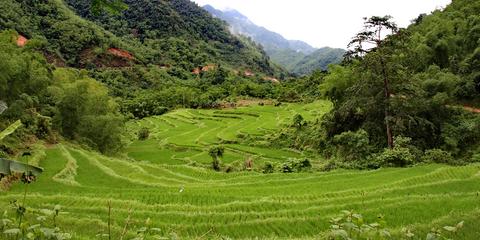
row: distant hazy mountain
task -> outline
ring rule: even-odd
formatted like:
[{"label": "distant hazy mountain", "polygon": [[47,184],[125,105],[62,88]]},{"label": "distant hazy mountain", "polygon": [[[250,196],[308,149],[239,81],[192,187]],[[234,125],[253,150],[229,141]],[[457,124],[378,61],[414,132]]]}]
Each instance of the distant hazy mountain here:
[{"label": "distant hazy mountain", "polygon": [[311,73],[313,71],[320,69],[325,70],[329,64],[334,63],[340,63],[342,60],[346,50],[335,48],[324,47],[319,49],[312,53],[306,56],[294,65],[291,71],[298,75],[303,75]]},{"label": "distant hazy mountain", "polygon": [[342,49],[325,48],[317,49],[302,41],[296,40],[287,40],[281,35],[271,31],[263,27],[258,26],[251,21],[245,16],[234,9],[222,11],[215,8],[209,5],[205,5],[204,9],[211,13],[215,17],[219,18],[227,22],[230,26],[231,33],[247,36],[256,42],[262,45],[267,53],[273,61],[281,65],[291,72],[301,75],[307,74],[317,69],[325,70],[328,64],[340,62],[345,51]]}]

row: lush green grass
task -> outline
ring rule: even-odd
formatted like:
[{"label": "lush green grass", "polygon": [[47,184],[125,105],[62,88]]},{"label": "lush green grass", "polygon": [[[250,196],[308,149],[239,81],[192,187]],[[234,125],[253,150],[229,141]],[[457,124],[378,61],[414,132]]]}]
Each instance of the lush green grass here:
[{"label": "lush green grass", "polygon": [[[328,230],[330,218],[337,215],[343,209],[353,209],[373,220],[379,214],[383,214],[394,232],[399,232],[404,225],[415,228],[418,236],[423,235],[432,228],[465,220],[465,227],[456,239],[478,239],[480,232],[478,225],[480,218],[480,165],[457,167],[438,165],[429,165],[400,169],[395,168],[372,171],[354,171],[340,170],[327,173],[263,174],[256,172],[219,173],[194,164],[208,164],[210,159],[205,151],[209,145],[226,139],[235,140],[237,133],[262,134],[290,122],[294,113],[301,113],[306,119],[312,119],[327,107],[320,102],[304,106],[291,104],[280,107],[260,106],[221,111],[205,110],[180,110],[162,116],[129,123],[129,130],[133,138],[139,127],[144,126],[151,128],[151,138],[146,141],[132,141],[127,149],[128,158],[121,157],[117,158],[107,157],[67,144],[57,145],[46,149],[46,158],[39,162],[46,172],[29,189],[28,206],[34,209],[49,207],[59,203],[69,213],[60,217],[60,223],[66,231],[75,233],[75,239],[94,239],[98,233],[106,233],[107,203],[111,199],[113,210],[113,230],[116,237],[121,232],[131,209],[133,221],[130,234],[148,218],[152,219],[152,225],[161,229],[165,236],[176,235],[181,239],[208,239],[226,236],[235,239],[271,238],[282,239],[290,238],[315,239]],[[226,145],[225,162],[243,161],[246,156],[253,156],[256,161],[282,161],[289,157],[299,157],[303,155],[287,149],[270,149],[233,143]],[[10,199],[20,199],[24,185],[18,184],[9,192],[0,194],[0,207],[5,210]]]}]

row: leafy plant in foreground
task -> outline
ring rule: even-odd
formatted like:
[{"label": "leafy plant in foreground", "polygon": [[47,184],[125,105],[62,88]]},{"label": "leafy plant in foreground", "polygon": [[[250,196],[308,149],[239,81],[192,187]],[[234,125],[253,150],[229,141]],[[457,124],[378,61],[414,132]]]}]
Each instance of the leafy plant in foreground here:
[{"label": "leafy plant in foreground", "polygon": [[48,240],[63,240],[70,239],[71,235],[62,231],[57,225],[57,219],[60,214],[66,214],[61,211],[61,205],[56,205],[51,209],[41,209],[37,211],[35,210],[30,211],[31,213],[31,217],[28,221],[24,218],[28,211],[15,200],[11,202],[11,207],[16,211],[15,217],[10,217],[8,211],[4,211],[0,224],[0,236],[6,237],[3,239],[17,239]]},{"label": "leafy plant in foreground", "polygon": [[[360,214],[352,211],[343,210],[341,215],[330,220],[331,225],[329,231],[326,236],[327,239],[344,240],[386,240],[395,239],[387,228],[387,223],[385,220],[383,215],[379,215],[376,221],[370,223]],[[441,229],[432,228],[425,238],[428,240],[442,240],[453,239],[449,236],[455,236],[459,230],[463,227],[464,222],[462,221],[454,226],[445,226]],[[402,228],[402,235],[401,239],[425,239],[424,237],[417,238],[413,231],[407,228]]]}]

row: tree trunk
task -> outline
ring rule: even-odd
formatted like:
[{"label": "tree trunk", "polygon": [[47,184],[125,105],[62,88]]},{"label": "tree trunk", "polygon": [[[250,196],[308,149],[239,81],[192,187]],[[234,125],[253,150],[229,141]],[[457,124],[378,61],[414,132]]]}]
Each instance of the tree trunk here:
[{"label": "tree trunk", "polygon": [[390,118],[390,114],[389,109],[390,105],[389,103],[390,95],[389,82],[385,64],[384,60],[381,56],[381,62],[382,72],[384,84],[385,107],[385,121],[386,127],[387,143],[389,148],[393,148],[394,146],[392,130],[390,124],[388,120]]}]

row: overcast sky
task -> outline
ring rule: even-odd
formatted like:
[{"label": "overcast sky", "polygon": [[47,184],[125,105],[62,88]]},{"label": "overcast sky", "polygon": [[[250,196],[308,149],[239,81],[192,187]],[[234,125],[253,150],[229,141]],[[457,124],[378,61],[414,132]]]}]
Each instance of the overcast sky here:
[{"label": "overcast sky", "polygon": [[452,0],[193,0],[201,6],[209,4],[219,9],[226,9],[230,8],[235,9],[247,16],[253,22],[258,25],[279,33],[288,39],[295,40],[302,40],[310,44],[315,47],[321,47],[325,46],[345,48],[352,36],[362,29],[362,18],[375,15],[391,15],[400,27],[406,27],[412,19],[416,18],[420,13],[429,13],[437,8],[445,7]]}]

